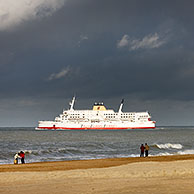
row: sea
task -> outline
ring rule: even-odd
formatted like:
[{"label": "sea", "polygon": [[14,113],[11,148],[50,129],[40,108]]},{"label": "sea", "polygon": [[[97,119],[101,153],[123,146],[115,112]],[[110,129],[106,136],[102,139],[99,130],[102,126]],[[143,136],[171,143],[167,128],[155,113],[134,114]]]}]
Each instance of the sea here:
[{"label": "sea", "polygon": [[194,127],[184,127],[180,126],[178,127],[158,127],[154,129],[114,130],[59,130],[55,131],[51,130],[35,130],[35,128],[29,127],[14,127],[10,128],[6,127],[0,128],[0,164],[13,164],[14,156],[17,152],[24,151],[25,153],[25,162],[27,163],[47,161],[58,161],[81,160],[111,158],[140,157],[140,145],[146,143],[150,146],[149,155],[152,156],[156,156],[184,154],[194,154]]}]

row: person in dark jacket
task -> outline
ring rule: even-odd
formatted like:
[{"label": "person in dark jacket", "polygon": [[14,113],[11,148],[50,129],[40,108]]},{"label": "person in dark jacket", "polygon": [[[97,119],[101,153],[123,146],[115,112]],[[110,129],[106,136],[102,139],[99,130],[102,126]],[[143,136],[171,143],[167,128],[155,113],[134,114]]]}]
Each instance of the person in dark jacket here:
[{"label": "person in dark jacket", "polygon": [[143,144],[141,144],[140,149],[141,150],[140,157],[144,157],[144,150],[145,148]]},{"label": "person in dark jacket", "polygon": [[19,155],[20,155],[22,165],[23,164],[25,164],[25,154],[22,150]]}]

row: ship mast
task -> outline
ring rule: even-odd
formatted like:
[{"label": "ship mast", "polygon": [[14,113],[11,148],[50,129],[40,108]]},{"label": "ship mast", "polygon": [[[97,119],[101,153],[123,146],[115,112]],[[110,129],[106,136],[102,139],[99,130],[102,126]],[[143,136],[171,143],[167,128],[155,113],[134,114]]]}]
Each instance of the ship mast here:
[{"label": "ship mast", "polygon": [[68,110],[74,110],[73,106],[74,108],[75,99],[75,95],[72,100],[69,104],[70,105],[70,109]]},{"label": "ship mast", "polygon": [[124,103],[124,99],[122,99],[119,109],[118,113],[121,113],[122,112],[122,108]]}]

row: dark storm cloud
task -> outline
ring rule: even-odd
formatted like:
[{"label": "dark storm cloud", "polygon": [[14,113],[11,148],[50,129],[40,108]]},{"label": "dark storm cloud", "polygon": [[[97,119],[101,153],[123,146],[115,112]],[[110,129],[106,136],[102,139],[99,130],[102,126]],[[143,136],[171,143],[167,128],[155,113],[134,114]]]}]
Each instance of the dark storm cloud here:
[{"label": "dark storm cloud", "polygon": [[31,20],[29,18],[10,28],[0,31],[0,98],[4,99],[10,96],[20,102],[21,106],[26,106],[31,105],[22,102],[32,102],[33,106],[40,106],[33,101],[58,102],[63,98],[70,98],[74,93],[83,99],[107,99],[116,98],[120,99],[123,96],[127,96],[132,99],[136,98],[142,101],[156,101],[165,100],[169,102],[173,100],[182,101],[194,99],[193,85],[194,79],[194,59],[193,55],[194,45],[193,37],[194,29],[193,19],[194,17],[193,8],[194,4],[193,1],[164,1],[150,0],[146,1],[110,0],[98,0],[94,1],[88,0],[70,0],[66,1],[60,1],[60,6],[52,10],[52,14],[48,14],[44,17],[38,17]]}]

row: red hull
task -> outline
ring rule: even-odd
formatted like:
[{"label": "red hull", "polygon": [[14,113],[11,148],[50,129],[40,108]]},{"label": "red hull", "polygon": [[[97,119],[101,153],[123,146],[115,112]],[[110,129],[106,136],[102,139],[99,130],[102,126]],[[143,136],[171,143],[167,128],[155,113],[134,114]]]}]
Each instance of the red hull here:
[{"label": "red hull", "polygon": [[140,127],[134,128],[136,127],[132,128],[110,128],[112,127],[108,128],[72,128],[58,127],[38,127],[38,129],[42,129],[53,130],[61,129],[59,130],[116,130],[131,129],[155,129],[155,127]]}]

